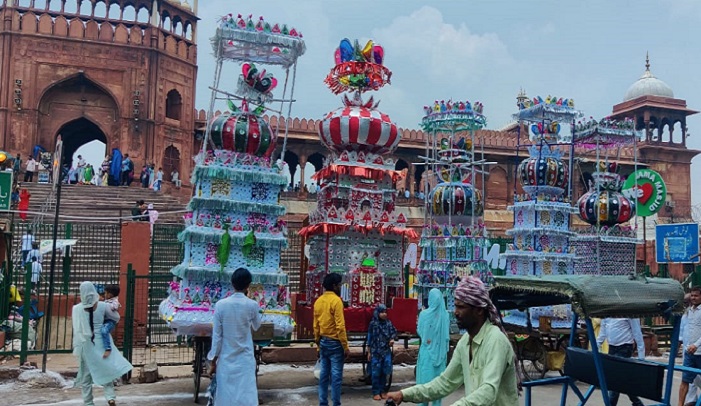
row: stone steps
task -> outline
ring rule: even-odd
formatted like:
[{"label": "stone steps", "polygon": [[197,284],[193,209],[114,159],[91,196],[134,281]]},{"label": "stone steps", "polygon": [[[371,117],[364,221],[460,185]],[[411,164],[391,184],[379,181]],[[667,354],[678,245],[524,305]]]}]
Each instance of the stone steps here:
[{"label": "stone steps", "polygon": [[[158,223],[182,223],[183,213],[165,213],[169,211],[184,210],[187,206],[174,196],[139,187],[101,187],[89,185],[62,185],[62,191],[58,235],[59,239],[70,237],[79,240],[71,250],[72,261],[68,282],[69,290],[76,293],[80,283],[85,280],[104,284],[118,282],[120,269],[119,261],[121,249],[121,230],[120,221],[130,221],[131,210],[137,200],[143,200],[154,205],[155,209],[159,211]],[[52,197],[52,185],[25,183],[21,186],[28,188],[31,194],[29,212],[41,212],[48,198]],[[53,201],[33,230],[37,240],[52,240],[52,229],[55,207],[55,196]],[[36,215],[29,214],[26,221],[22,221],[15,215],[13,250],[13,259],[18,266],[21,256],[21,236],[25,234],[28,227],[32,226]],[[62,258],[58,256],[55,282],[62,285],[63,281]],[[46,279],[49,274],[51,255],[46,253],[43,258],[43,274]],[[19,286],[24,286],[22,275],[16,274],[22,281],[17,281]],[[41,286],[40,290],[44,291],[48,286]],[[68,236],[68,224],[70,222],[70,235]],[[156,258],[155,265],[160,263]]]},{"label": "stone steps", "polygon": [[[159,222],[182,222],[182,213],[167,213],[185,209],[186,205],[182,203],[176,197],[161,193],[156,193],[149,189],[137,187],[101,187],[90,185],[63,185],[62,187],[60,215],[65,216],[59,221],[64,222],[75,222],[100,220],[105,222],[118,221],[120,216],[127,221],[136,200],[143,200],[153,204],[155,209],[159,212]],[[34,183],[30,184],[25,183],[21,186],[28,188],[31,194],[29,211],[41,211],[42,206],[51,195],[52,185]],[[45,224],[49,218],[53,218],[55,203],[55,198],[43,220]],[[33,219],[34,215],[29,215],[28,220]]]}]

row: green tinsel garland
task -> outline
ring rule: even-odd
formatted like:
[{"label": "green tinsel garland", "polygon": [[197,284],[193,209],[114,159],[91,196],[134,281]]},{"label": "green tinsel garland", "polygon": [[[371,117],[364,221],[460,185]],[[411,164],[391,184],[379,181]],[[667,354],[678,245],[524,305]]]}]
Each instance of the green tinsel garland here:
[{"label": "green tinsel garland", "polygon": [[[220,243],[223,230],[209,227],[190,226],[178,234],[178,240],[182,242],[205,243]],[[256,238],[256,245],[266,248],[276,248],[280,249],[287,248],[288,242],[286,238],[282,234],[274,235],[267,233],[255,234]],[[237,235],[229,231],[232,246],[243,246],[246,236]]]},{"label": "green tinsel garland", "polygon": [[200,209],[213,209],[224,210],[242,213],[248,213],[252,212],[279,216],[284,214],[286,210],[284,206],[280,206],[276,204],[271,204],[248,202],[211,198],[193,197],[188,205],[188,210],[192,211]]},{"label": "green tinsel garland", "polygon": [[242,247],[242,252],[245,258],[248,258],[252,249],[256,244],[256,239],[255,234],[252,229],[244,238],[244,241]]},{"label": "green tinsel garland", "polygon": [[221,265],[220,273],[223,273],[225,266],[228,261],[230,254],[231,237],[228,232],[228,228],[229,224],[225,223],[223,228],[223,232],[221,236],[220,244],[218,248],[216,256],[218,261]]}]

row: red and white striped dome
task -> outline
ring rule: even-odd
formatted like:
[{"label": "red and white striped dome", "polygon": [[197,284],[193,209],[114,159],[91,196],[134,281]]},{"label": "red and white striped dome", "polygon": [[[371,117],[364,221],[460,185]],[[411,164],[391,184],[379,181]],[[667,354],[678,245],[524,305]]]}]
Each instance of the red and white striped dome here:
[{"label": "red and white striped dome", "polygon": [[391,122],[389,116],[377,110],[363,106],[347,106],[328,113],[319,123],[319,135],[323,143],[330,149],[338,153],[345,151],[361,151],[377,153],[390,153],[397,147],[400,137],[397,126]]}]

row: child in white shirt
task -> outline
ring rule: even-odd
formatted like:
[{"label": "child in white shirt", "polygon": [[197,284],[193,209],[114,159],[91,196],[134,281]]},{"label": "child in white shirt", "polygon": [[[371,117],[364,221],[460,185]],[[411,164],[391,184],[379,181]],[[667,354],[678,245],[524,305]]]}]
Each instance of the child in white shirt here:
[{"label": "child in white shirt", "polygon": [[38,261],[36,256],[31,256],[31,267],[32,275],[31,277],[32,289],[37,289],[41,276],[42,271],[43,271],[41,263]]},{"label": "child in white shirt", "polygon": [[21,253],[22,251],[21,265],[23,266],[31,260],[31,257],[28,256],[28,253],[32,250],[32,246],[35,240],[31,229],[28,229],[25,235],[22,236]]}]

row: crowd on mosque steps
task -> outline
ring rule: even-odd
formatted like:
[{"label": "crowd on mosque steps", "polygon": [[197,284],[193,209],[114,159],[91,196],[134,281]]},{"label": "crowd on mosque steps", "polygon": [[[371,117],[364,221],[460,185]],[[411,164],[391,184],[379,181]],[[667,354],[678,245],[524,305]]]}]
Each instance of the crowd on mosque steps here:
[{"label": "crowd on mosque steps", "polygon": [[[95,185],[100,186],[131,186],[136,176],[134,163],[126,153],[123,157],[106,156],[99,168],[95,168],[84,159],[82,155],[78,155],[75,164],[71,166],[67,163],[63,164],[61,174],[63,184]],[[13,164],[13,168],[15,183],[19,183],[20,176],[24,173],[23,182],[30,183],[35,182],[35,175],[42,171],[48,172],[50,182],[53,177],[51,163],[40,162],[30,155],[23,166],[21,154],[17,154]],[[161,190],[164,180],[164,173],[161,167],[156,170],[155,164],[143,165],[138,177],[138,181],[143,188],[150,188],[157,192]],[[178,170],[174,169],[170,174],[171,182],[176,188],[180,188],[182,184]]]},{"label": "crowd on mosque steps", "polygon": [[[118,165],[111,156],[106,156],[97,173],[91,164],[86,163],[82,155],[78,155],[76,164],[69,168],[68,164],[64,164],[62,168],[62,180],[63,184],[80,185],[113,186],[130,187],[134,179],[134,164],[127,153],[120,159]],[[11,196],[11,209],[19,211],[19,219],[27,220],[31,193],[23,184],[38,181],[38,174],[43,171],[48,172],[47,183],[52,182],[51,164],[47,162],[38,162],[31,154],[23,166],[20,153],[5,167],[6,171],[13,170],[13,182]],[[164,172],[160,167],[156,171],[155,164],[142,166],[138,181],[143,188],[148,188],[158,193],[161,189],[164,181]],[[153,205],[141,201],[136,203],[140,213],[136,214],[132,209],[132,220],[137,221],[150,221],[152,229],[155,221],[158,217],[158,212],[153,209]],[[177,188],[181,188],[181,180],[178,170],[174,169],[171,173],[171,183]],[[20,181],[20,175],[24,175],[22,183]]]}]

